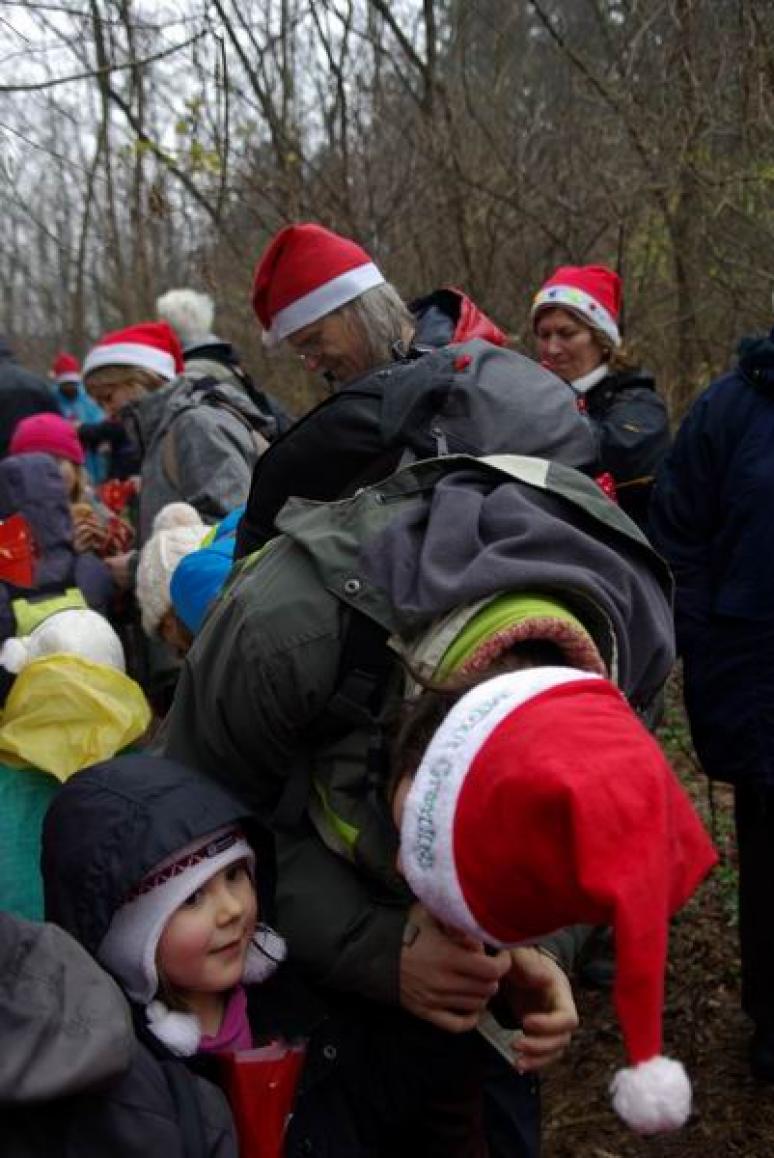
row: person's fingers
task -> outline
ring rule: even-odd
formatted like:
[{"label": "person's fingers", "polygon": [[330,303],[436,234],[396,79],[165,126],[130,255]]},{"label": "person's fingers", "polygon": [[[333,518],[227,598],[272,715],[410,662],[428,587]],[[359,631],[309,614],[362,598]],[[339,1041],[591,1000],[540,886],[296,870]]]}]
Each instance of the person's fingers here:
[{"label": "person's fingers", "polygon": [[491,994],[478,994],[450,989],[446,991],[435,990],[427,994],[426,1002],[429,1008],[457,1010],[465,1013],[482,1012],[491,999]]},{"label": "person's fingers", "polygon": [[563,1051],[572,1040],[572,1031],[567,1030],[540,1037],[534,1037],[526,1032],[515,1045],[519,1052],[537,1058],[554,1052],[558,1050]]},{"label": "person's fingers", "polygon": [[579,1020],[577,1012],[574,1008],[570,1009],[561,1007],[545,1013],[537,1012],[526,1014],[523,1019],[522,1024],[525,1034],[536,1036],[545,1035],[549,1036],[555,1033],[572,1033],[578,1028]]},{"label": "person's fingers", "polygon": [[425,1019],[441,1029],[451,1033],[460,1033],[472,1031],[477,1026],[479,1019],[479,1011],[467,1014],[459,1013],[446,1009],[428,1009],[424,1015]]}]

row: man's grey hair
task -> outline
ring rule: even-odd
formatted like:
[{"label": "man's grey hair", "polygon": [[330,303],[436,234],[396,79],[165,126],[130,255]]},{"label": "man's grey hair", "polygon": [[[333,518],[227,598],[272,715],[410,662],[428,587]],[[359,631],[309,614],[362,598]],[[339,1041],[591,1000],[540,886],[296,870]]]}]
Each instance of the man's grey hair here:
[{"label": "man's grey hair", "polygon": [[336,312],[358,328],[367,347],[370,366],[382,365],[392,360],[396,343],[409,339],[414,330],[415,320],[397,290],[389,283],[385,282],[366,291],[352,301],[344,305]]}]

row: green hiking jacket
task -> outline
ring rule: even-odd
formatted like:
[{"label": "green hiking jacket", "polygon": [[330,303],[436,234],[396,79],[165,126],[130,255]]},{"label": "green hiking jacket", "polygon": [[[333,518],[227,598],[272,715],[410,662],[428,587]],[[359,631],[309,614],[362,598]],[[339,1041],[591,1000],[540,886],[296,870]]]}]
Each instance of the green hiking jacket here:
[{"label": "green hiking jacket", "polygon": [[[398,837],[386,804],[384,767],[373,756],[391,709],[401,700],[404,674],[397,654],[452,609],[507,591],[540,591],[566,604],[590,632],[613,678],[641,713],[650,712],[673,662],[669,572],[638,529],[585,475],[547,461],[513,455],[481,459],[456,456],[415,463],[351,498],[326,504],[290,499],[277,520],[282,534],[241,566],[206,621],[185,662],[163,738],[164,753],[203,770],[242,794],[276,835],[278,917],[294,956],[321,982],[381,1000],[397,1002],[400,949],[410,895],[395,870]],[[379,720],[345,723],[330,709],[341,710],[342,658],[354,610],[386,631],[395,669],[380,692]]]}]

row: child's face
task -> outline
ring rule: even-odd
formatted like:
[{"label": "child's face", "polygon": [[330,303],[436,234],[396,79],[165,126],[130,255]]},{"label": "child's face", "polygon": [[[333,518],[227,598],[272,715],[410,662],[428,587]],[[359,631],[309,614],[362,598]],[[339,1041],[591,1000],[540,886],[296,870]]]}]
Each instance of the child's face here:
[{"label": "child's face", "polygon": [[188,994],[225,992],[239,983],[243,974],[246,954],[257,922],[257,900],[254,887],[246,862],[242,861],[222,869],[175,911],[165,927],[159,942],[157,954],[157,968],[167,983],[184,997]]}]

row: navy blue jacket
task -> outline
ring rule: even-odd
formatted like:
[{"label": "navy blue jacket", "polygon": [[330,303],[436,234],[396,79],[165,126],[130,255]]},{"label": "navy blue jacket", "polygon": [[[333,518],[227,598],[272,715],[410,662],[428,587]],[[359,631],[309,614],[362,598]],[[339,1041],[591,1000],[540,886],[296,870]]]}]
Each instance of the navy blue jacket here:
[{"label": "navy blue jacket", "polygon": [[673,568],[676,584],[675,616],[678,648],[684,659],[686,705],[698,754],[709,776],[734,783],[746,779],[774,785],[774,330],[768,338],[743,340],[737,367],[711,384],[693,405],[658,476],[650,514],[651,539]]},{"label": "navy blue jacket", "polygon": [[22,590],[0,582],[0,643],[17,631],[11,604],[13,599],[21,597],[35,601],[47,595],[60,595],[69,587],[79,587],[88,606],[101,614],[108,614],[113,593],[113,582],[109,571],[103,561],[90,552],[77,554],[72,545],[72,520],[64,481],[55,460],[50,455],[36,453],[10,456],[0,461],[0,521],[16,513],[22,514],[31,528],[37,552],[33,590]]}]

